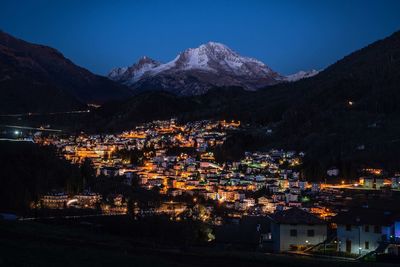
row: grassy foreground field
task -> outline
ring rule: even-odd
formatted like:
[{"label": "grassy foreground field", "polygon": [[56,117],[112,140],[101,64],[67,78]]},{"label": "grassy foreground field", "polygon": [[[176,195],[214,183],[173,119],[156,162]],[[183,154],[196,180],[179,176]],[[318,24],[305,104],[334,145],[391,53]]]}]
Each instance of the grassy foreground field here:
[{"label": "grassy foreground field", "polygon": [[337,267],[358,266],[392,266],[384,264],[350,262],[325,260],[282,255],[273,255],[249,252],[219,251],[213,248],[194,248],[188,249],[151,247],[145,240],[135,240],[134,238],[87,231],[83,229],[62,225],[47,224],[36,222],[0,222],[0,266],[126,266],[223,266],[267,266],[272,267],[276,266],[283,267],[288,266],[305,267],[322,266],[326,267],[333,266]]}]

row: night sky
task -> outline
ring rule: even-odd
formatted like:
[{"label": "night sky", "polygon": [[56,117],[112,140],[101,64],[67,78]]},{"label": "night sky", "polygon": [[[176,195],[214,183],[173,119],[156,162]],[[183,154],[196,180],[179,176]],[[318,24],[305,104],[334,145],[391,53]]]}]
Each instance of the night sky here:
[{"label": "night sky", "polygon": [[400,29],[400,0],[354,1],[349,0],[321,1],[302,0],[296,1],[237,1],[233,0],[163,1],[148,0],[138,1],[122,1],[34,0],[30,1],[2,0],[0,10],[0,29],[27,41],[49,45],[61,51],[66,57],[98,74],[106,74],[112,67],[130,65],[141,56],[145,55],[164,62],[171,60],[182,50],[211,41],[224,43],[240,54],[257,58],[282,74],[288,74],[304,69],[323,69],[349,53]]}]

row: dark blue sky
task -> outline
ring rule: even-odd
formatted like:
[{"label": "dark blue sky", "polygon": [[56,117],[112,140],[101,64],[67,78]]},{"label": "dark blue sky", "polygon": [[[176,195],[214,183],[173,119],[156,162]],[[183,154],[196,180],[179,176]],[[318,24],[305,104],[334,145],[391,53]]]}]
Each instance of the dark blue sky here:
[{"label": "dark blue sky", "polygon": [[182,50],[210,41],[217,41],[225,44],[241,54],[259,59],[275,70],[284,74],[289,74],[302,69],[319,69],[324,68],[351,52],[400,29],[400,0],[357,1],[347,0],[302,0],[248,1],[222,0],[174,1],[160,0],[114,1],[64,0],[35,0],[30,1],[2,0],[0,8],[0,29],[28,41],[48,45],[56,48],[76,63],[100,74],[106,74],[112,67],[130,65],[141,56],[145,55],[164,62],[171,60]]}]

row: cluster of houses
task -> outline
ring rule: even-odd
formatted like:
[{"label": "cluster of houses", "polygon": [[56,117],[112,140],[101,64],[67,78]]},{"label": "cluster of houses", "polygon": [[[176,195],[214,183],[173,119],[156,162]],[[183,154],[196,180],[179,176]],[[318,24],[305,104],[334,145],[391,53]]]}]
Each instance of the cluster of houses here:
[{"label": "cluster of houses", "polygon": [[330,256],[360,258],[371,256],[389,256],[400,260],[400,212],[393,212],[364,208],[352,209],[346,212],[341,212],[330,220],[325,220],[300,208],[295,207],[280,211],[265,216],[244,216],[238,225],[224,225],[216,227],[216,240],[221,245],[232,245],[240,247],[249,247],[277,253],[293,253],[305,255],[325,254]]},{"label": "cluster of houses", "polygon": [[[192,122],[180,125],[174,120],[152,122],[138,126],[134,129],[117,135],[87,135],[64,137],[55,136],[47,137],[38,137],[35,141],[41,144],[51,144],[57,146],[62,156],[75,163],[80,163],[89,157],[96,169],[97,175],[105,176],[111,179],[122,176],[125,184],[149,190],[155,189],[164,197],[162,202],[139,206],[135,205],[132,212],[138,216],[166,214],[175,220],[181,220],[196,201],[201,200],[207,215],[199,216],[199,219],[215,225],[218,243],[239,243],[233,239],[238,238],[268,250],[277,252],[300,251],[307,253],[323,250],[356,257],[366,256],[372,253],[380,254],[384,253],[399,254],[400,223],[397,211],[379,211],[369,208],[347,209],[362,190],[379,191],[389,187],[394,192],[400,188],[400,178],[384,179],[376,175],[362,177],[357,184],[328,184],[320,182],[311,182],[298,171],[305,154],[292,151],[274,150],[263,152],[247,152],[241,160],[230,162],[218,162],[213,152],[213,148],[223,145],[227,137],[227,132],[240,130],[240,122],[212,121],[204,121]],[[69,196],[64,193],[50,193],[42,197],[40,206],[50,208],[63,208],[73,206],[85,208],[101,208],[102,212],[108,214],[120,214],[127,213],[126,197],[120,194],[104,197],[92,192],[86,191],[74,196]],[[141,161],[133,163],[119,151],[143,151]],[[335,176],[339,174],[337,169],[333,168],[327,171],[327,176]],[[224,215],[214,213],[217,208],[224,211]]]}]

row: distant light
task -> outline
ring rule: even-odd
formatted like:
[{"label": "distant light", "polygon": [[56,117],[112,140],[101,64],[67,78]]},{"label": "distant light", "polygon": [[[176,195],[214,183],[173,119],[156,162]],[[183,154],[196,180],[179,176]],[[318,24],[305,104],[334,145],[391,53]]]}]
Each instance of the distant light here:
[{"label": "distant light", "polygon": [[348,101],[348,103],[351,107],[354,103],[353,101]]},{"label": "distant light", "polygon": [[21,133],[17,130],[15,130],[14,133],[15,135],[19,135]]}]

